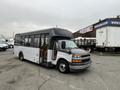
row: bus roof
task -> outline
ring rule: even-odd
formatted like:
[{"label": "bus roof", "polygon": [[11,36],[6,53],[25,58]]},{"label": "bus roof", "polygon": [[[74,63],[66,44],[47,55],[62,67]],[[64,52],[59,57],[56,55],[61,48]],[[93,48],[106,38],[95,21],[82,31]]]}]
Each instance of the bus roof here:
[{"label": "bus roof", "polygon": [[30,32],[15,34],[18,35],[30,35],[43,34],[49,34],[51,36],[49,37],[59,36],[71,38],[73,38],[72,34],[73,33],[65,29],[57,28],[48,28],[50,29],[39,30]]}]

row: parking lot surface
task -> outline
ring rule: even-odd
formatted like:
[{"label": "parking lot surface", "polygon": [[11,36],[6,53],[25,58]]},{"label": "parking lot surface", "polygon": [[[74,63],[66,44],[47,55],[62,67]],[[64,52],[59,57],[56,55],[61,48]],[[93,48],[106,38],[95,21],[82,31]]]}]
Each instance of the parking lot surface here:
[{"label": "parking lot surface", "polygon": [[8,50],[4,52],[2,51],[0,51],[0,90],[120,90],[120,56],[113,56],[111,55],[103,56],[92,54],[91,53],[92,61],[93,61],[92,65],[87,71],[81,72],[75,72],[67,74],[63,74],[59,72],[55,69],[51,69],[45,68],[41,66],[37,65],[27,61],[21,61],[17,58],[12,54],[12,50]]}]

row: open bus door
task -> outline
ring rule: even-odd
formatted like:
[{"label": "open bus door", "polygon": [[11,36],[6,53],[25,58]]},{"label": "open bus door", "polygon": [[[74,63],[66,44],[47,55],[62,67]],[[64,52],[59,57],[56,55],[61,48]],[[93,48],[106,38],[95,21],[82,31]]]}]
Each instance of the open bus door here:
[{"label": "open bus door", "polygon": [[48,39],[47,41],[48,37],[45,35],[41,35],[41,39],[40,52],[40,63],[46,63],[47,62],[47,58],[48,46]]}]

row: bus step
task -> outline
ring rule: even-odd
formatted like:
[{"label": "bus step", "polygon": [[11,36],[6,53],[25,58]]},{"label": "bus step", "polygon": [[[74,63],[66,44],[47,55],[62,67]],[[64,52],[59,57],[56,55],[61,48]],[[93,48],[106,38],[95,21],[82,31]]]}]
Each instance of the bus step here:
[{"label": "bus step", "polygon": [[48,68],[53,67],[53,65],[52,64],[48,62],[43,62],[45,63],[40,63],[40,65]]}]

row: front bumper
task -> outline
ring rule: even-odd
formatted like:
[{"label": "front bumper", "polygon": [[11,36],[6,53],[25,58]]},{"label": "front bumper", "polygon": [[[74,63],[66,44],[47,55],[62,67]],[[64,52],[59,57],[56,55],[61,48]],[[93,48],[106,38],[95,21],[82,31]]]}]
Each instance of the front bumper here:
[{"label": "front bumper", "polygon": [[76,70],[80,70],[85,69],[91,66],[92,62],[91,59],[90,61],[83,63],[71,63],[70,62],[69,67],[71,71]]}]

